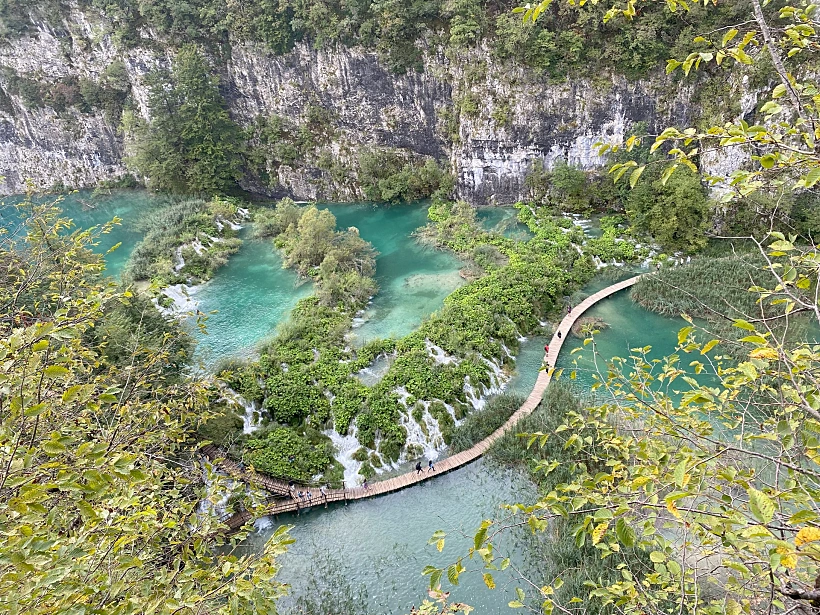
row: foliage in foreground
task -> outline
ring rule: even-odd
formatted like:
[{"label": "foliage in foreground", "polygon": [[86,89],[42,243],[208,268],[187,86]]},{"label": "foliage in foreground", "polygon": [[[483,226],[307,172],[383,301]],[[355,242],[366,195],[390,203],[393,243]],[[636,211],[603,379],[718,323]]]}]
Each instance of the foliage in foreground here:
[{"label": "foliage in foreground", "polygon": [[[820,502],[820,399],[816,385],[820,362],[820,346],[812,343],[785,344],[770,328],[767,318],[756,324],[735,318],[735,326],[745,331],[746,357],[738,363],[720,357],[721,340],[697,341],[693,325],[679,331],[677,354],[656,359],[649,348],[635,348],[627,359],[613,359],[593,388],[605,396],[605,403],[569,411],[560,425],[530,434],[528,443],[555,451],[546,459],[536,460],[537,468],[548,476],[558,472],[558,482],[533,506],[516,506],[534,531],[549,531],[557,523],[565,524],[580,549],[591,545],[603,558],[612,560],[621,577],[615,581],[592,579],[578,597],[626,613],[665,613],[674,605],[692,613],[789,612],[810,608],[817,596]],[[777,283],[770,289],[752,285],[749,293],[787,314],[805,308],[820,322],[820,311],[814,299],[818,275],[816,248],[797,250],[791,242],[778,235],[762,255]],[[531,596],[547,611],[575,608],[571,602],[557,600],[560,577]],[[501,527],[489,520],[477,535],[475,553],[484,557],[486,567],[496,566],[488,537]],[[717,372],[717,386],[701,386],[691,377],[707,369]],[[644,553],[650,563],[647,571],[644,559],[623,556],[630,548]]]},{"label": "foliage in foreground", "polygon": [[[196,466],[190,434],[202,415],[207,416],[208,389],[202,383],[182,378],[179,370],[170,369],[177,331],[172,323],[153,329],[138,319],[129,338],[118,328],[118,343],[131,347],[127,362],[107,353],[109,319],[121,306],[140,308],[131,295],[104,279],[102,259],[89,251],[95,231],[73,231],[52,207],[27,204],[30,222],[23,242],[11,236],[0,244],[0,497],[0,608],[3,612],[160,614],[211,613],[272,613],[284,587],[275,581],[276,558],[290,541],[283,530],[277,531],[260,556],[236,556],[216,517],[197,512],[207,494]],[[210,476],[217,488],[227,488],[222,478]]]}]

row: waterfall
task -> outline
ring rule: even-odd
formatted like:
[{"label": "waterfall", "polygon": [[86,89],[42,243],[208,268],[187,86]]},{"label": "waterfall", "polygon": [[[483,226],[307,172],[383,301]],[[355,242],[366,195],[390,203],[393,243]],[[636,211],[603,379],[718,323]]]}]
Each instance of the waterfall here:
[{"label": "waterfall", "polygon": [[458,360],[454,357],[450,356],[441,348],[433,343],[429,340],[425,340],[425,345],[429,355],[433,358],[436,363],[441,364],[457,364]]},{"label": "waterfall", "polygon": [[162,292],[165,296],[173,300],[173,304],[166,308],[160,305],[156,297],[152,300],[154,304],[161,313],[167,316],[176,316],[190,312],[195,312],[198,308],[198,303],[194,297],[200,286],[189,286],[185,284],[176,284],[163,289]]},{"label": "waterfall", "polygon": [[361,446],[356,436],[357,430],[354,422],[350,429],[351,435],[342,435],[332,429],[322,432],[330,438],[337,452],[335,458],[344,468],[344,481],[346,489],[358,486],[363,478],[358,472],[363,464],[363,462],[353,460],[352,456]]},{"label": "waterfall", "polygon": [[[421,419],[424,423],[424,430],[412,415],[411,409],[400,415],[399,424],[405,427],[407,431],[407,445],[414,445],[422,450],[425,457],[432,460],[436,460],[439,456],[439,450],[444,448],[444,442],[442,434],[437,421],[429,414],[429,407],[431,402],[425,401],[420,402],[424,407],[424,412]],[[427,432],[425,435],[425,428]]]}]

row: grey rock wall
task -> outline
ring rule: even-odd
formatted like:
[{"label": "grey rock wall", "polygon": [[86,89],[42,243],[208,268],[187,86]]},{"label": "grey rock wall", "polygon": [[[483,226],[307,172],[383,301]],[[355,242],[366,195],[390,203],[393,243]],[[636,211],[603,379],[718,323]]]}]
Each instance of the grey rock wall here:
[{"label": "grey rock wall", "polygon": [[[524,178],[535,160],[551,167],[560,158],[586,170],[603,164],[592,146],[598,142],[617,143],[627,136],[635,122],[645,121],[650,129],[671,123],[685,124],[691,92],[672,85],[661,74],[654,80],[631,82],[614,76],[555,84],[532,72],[496,62],[488,49],[476,49],[455,63],[434,50],[428,53],[424,73],[391,74],[371,52],[345,48],[313,50],[301,45],[285,56],[274,56],[254,46],[234,45],[222,75],[222,86],[234,117],[242,124],[274,114],[299,122],[308,103],[328,108],[334,130],[332,142],[324,148],[337,162],[352,170],[361,147],[403,148],[414,155],[449,160],[457,180],[458,196],[476,204],[513,202],[525,195]],[[89,115],[70,110],[59,115],[50,109],[27,109],[0,78],[0,160],[0,193],[20,193],[27,178],[42,188],[58,184],[79,188],[126,175],[123,138],[118,127],[101,115]],[[78,11],[67,17],[65,27],[56,31],[44,25],[35,34],[0,48],[0,65],[49,80],[71,75],[96,78],[114,58],[124,61],[138,110],[147,115],[144,75],[156,64],[167,65],[169,58],[149,46],[120,55],[100,25]],[[298,199],[354,200],[361,196],[354,177],[343,181],[311,165],[271,169],[279,185],[272,189],[248,178],[246,188],[274,195],[288,194]]]}]

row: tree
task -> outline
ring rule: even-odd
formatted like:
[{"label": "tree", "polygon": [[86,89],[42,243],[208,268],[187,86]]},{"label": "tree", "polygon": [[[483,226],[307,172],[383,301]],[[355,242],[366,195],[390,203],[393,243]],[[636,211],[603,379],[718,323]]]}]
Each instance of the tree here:
[{"label": "tree", "polygon": [[152,73],[149,81],[150,89],[149,104],[151,119],[146,123],[131,114],[124,116],[124,126],[131,137],[129,162],[146,178],[151,188],[182,194],[203,194],[210,196],[232,192],[241,174],[242,134],[237,124],[231,119],[215,78],[211,76],[208,65],[194,46],[186,46],[181,49],[175,57],[171,76],[161,72]]},{"label": "tree", "polygon": [[705,246],[704,232],[710,209],[706,191],[701,184],[698,175],[686,169],[673,175],[666,183],[659,180],[640,182],[628,195],[626,201],[627,213],[631,222],[635,229],[650,236],[664,247],[676,250],[694,251]]},{"label": "tree", "polygon": [[[178,331],[169,321],[159,327],[137,319],[129,339],[117,332],[116,343],[130,345],[127,362],[119,346],[111,357],[108,314],[140,308],[131,293],[102,277],[102,258],[89,252],[98,234],[111,227],[76,232],[54,207],[27,203],[28,227],[13,230],[0,245],[0,533],[0,610],[6,612],[51,613],[274,613],[274,601],[284,590],[275,580],[276,558],[290,541],[283,528],[258,556],[237,556],[233,548],[243,532],[228,540],[217,517],[198,509],[208,493],[198,471],[192,434],[198,422],[211,415],[207,408],[212,395],[206,383],[181,377],[180,369],[172,369]],[[223,479],[210,474],[216,494],[228,488]]]}]

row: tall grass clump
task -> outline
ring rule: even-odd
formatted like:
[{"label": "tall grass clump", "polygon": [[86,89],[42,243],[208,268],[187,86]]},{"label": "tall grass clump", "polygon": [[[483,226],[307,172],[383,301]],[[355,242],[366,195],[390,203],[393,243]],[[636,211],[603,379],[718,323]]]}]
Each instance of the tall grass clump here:
[{"label": "tall grass clump", "polygon": [[732,325],[735,318],[753,321],[769,317],[769,325],[774,332],[782,333],[788,324],[787,338],[791,340],[805,339],[808,321],[796,313],[790,319],[774,318],[780,306],[757,301],[757,294],[748,292],[750,287],[775,288],[776,281],[772,273],[764,268],[764,259],[756,253],[747,253],[740,255],[734,254],[717,258],[698,258],[687,264],[662,270],[656,274],[644,276],[632,289],[630,298],[644,308],[669,317],[685,314],[705,321],[704,326],[712,337],[724,339],[723,350],[733,356],[745,357],[747,352],[736,341],[748,333]]},{"label": "tall grass clump", "polygon": [[[176,202],[147,216],[138,224],[138,229],[144,232],[144,238],[134,249],[123,273],[124,281],[150,280],[161,286],[210,279],[216,271],[227,262],[229,256],[238,250],[241,241],[226,220],[236,216],[237,207],[234,203],[224,200],[215,199],[209,202],[199,199],[193,199]],[[197,241],[200,246],[198,250],[194,248]]]},{"label": "tall grass clump", "polygon": [[505,393],[491,398],[483,409],[469,415],[462,424],[456,427],[452,433],[450,446],[453,455],[470,448],[493,433],[497,429],[502,426],[525,401],[523,396]]}]

